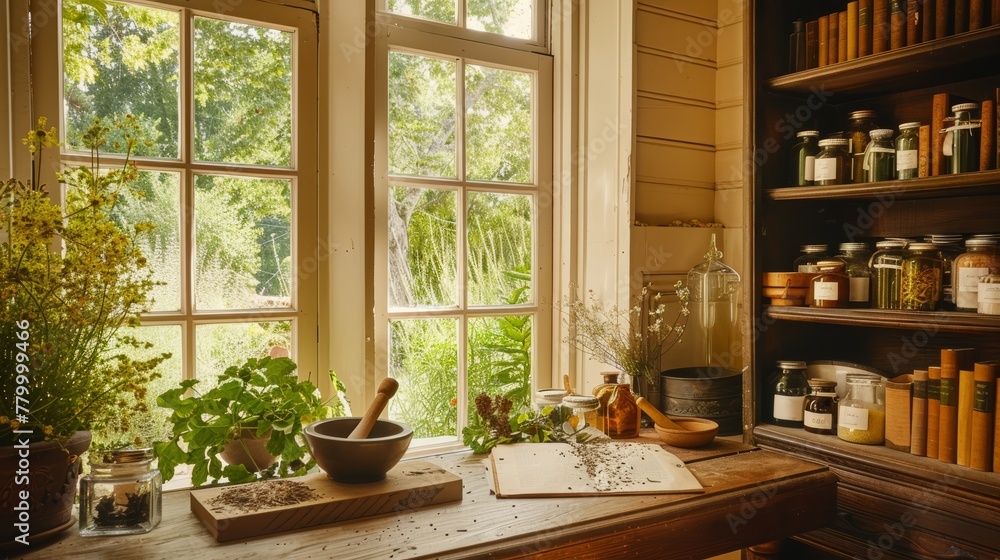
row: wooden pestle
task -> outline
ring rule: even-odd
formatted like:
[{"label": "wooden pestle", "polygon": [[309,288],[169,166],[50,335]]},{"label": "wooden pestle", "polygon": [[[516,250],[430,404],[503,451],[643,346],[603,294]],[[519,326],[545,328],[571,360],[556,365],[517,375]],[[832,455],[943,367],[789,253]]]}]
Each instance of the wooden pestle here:
[{"label": "wooden pestle", "polygon": [[674,422],[664,415],[651,403],[646,399],[642,397],[638,397],[636,401],[639,407],[648,414],[655,424],[663,428],[685,431],[687,430]]},{"label": "wooden pestle", "polygon": [[379,386],[378,391],[366,412],[355,428],[349,435],[347,439],[366,439],[374,426],[378,418],[391,397],[395,394],[398,388],[398,382],[392,378],[385,378]]}]

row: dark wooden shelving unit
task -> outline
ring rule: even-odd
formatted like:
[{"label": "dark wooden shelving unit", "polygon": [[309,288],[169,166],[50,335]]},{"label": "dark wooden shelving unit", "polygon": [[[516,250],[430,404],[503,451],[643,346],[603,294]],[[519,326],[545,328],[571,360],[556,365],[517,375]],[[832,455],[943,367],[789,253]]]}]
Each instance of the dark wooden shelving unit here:
[{"label": "dark wooden shelving unit", "polygon": [[871,558],[943,558],[996,559],[1000,549],[1000,473],[987,473],[878,446],[867,446],[771,424],[771,387],[778,360],[851,363],[873,368],[891,377],[939,363],[941,348],[976,347],[981,360],[1000,359],[1000,318],[972,313],[772,306],[762,295],[762,273],[791,270],[801,244],[828,243],[835,252],[838,242],[857,241],[873,242],[886,237],[917,237],[943,233],[1000,233],[1000,170],[873,183],[798,187],[788,187],[788,154],[795,141],[794,130],[818,129],[824,135],[842,130],[850,110],[873,109],[880,127],[890,128],[907,121],[929,123],[933,94],[945,91],[958,101],[987,99],[1000,87],[1000,26],[996,25],[819,68],[787,74],[787,35],[795,18],[806,21],[847,8],[844,1],[757,0],[745,3],[746,45],[745,145],[754,147],[755,164],[746,189],[748,210],[744,227],[746,281],[742,288],[750,323],[743,339],[752,373],[745,377],[745,437],[749,443],[826,464],[838,475],[838,519],[832,526],[799,536],[787,546],[787,558]]}]

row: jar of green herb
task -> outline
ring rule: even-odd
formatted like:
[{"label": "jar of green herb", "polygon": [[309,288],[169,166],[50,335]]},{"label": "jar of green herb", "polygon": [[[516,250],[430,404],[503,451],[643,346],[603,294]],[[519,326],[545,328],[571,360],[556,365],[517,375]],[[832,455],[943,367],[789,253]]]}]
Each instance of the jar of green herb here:
[{"label": "jar of green herb", "polygon": [[895,179],[912,179],[918,177],[919,169],[919,129],[922,123],[916,122],[907,122],[899,125],[900,135],[895,139],[896,159]]},{"label": "jar of green herb", "polygon": [[930,243],[913,243],[908,247],[907,252],[902,264],[902,270],[900,294],[901,309],[929,311],[936,310],[940,307],[942,296],[942,262],[934,245]]}]

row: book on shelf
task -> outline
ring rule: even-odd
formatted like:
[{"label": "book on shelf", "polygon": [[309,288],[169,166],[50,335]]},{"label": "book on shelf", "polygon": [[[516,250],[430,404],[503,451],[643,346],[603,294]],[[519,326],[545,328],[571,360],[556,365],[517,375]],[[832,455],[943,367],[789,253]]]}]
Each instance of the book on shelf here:
[{"label": "book on shelf", "polygon": [[816,68],[818,65],[818,21],[814,20],[806,23],[806,69]]},{"label": "book on shelf", "polygon": [[839,50],[839,13],[836,12],[829,15],[828,22],[829,27],[828,42],[828,64],[834,64],[838,62]]},{"label": "book on shelf", "polygon": [[931,176],[939,176],[945,173],[945,157],[943,151],[943,141],[944,135],[938,132],[945,128],[945,121],[950,110],[950,95],[947,93],[938,93],[933,96],[932,106],[931,129]]},{"label": "book on shelf", "polygon": [[970,467],[977,470],[989,472],[993,470],[993,452],[996,436],[994,432],[995,427],[997,378],[1000,371],[1000,363],[993,361],[988,362],[977,362],[974,367],[974,394],[971,424],[971,438]]},{"label": "book on shelf", "polygon": [[852,1],[847,4],[846,17],[847,29],[846,42],[846,56],[847,60],[852,60],[858,58],[858,42],[859,8],[858,1]]},{"label": "book on shelf", "polygon": [[924,42],[932,40],[935,38],[935,0],[924,0],[920,8],[922,32],[922,41]]},{"label": "book on shelf", "polygon": [[872,0],[859,0],[858,5],[858,56],[863,57],[872,53]]},{"label": "book on shelf", "polygon": [[921,0],[907,0],[906,11],[906,46],[913,45],[920,43],[923,39],[922,31],[923,23],[921,12]]},{"label": "book on shelf", "polygon": [[873,0],[872,37],[872,53],[875,54],[888,50],[889,44],[889,22],[890,18],[889,5],[890,0]]},{"label": "book on shelf", "polygon": [[996,103],[993,99],[987,99],[982,102],[981,107],[981,133],[980,156],[980,165],[979,169],[983,171],[997,168],[996,148],[997,136],[997,126]]},{"label": "book on shelf", "polygon": [[969,30],[970,0],[952,0],[954,7],[953,33],[956,34],[965,32]]},{"label": "book on shelf", "polygon": [[885,384],[885,447],[899,451],[909,453],[911,449],[911,435],[912,395],[914,380],[913,374],[904,374],[887,380]]},{"label": "book on shelf", "polygon": [[930,173],[930,160],[931,144],[930,125],[921,125],[918,130],[918,178],[928,177]]},{"label": "book on shelf", "polygon": [[1000,0],[992,0],[990,12],[990,25],[996,25],[1000,24]]},{"label": "book on shelf", "polygon": [[906,46],[907,34],[907,18],[906,14],[907,0],[891,0],[890,5],[890,49],[894,50]]},{"label": "book on shelf", "polygon": [[817,21],[817,66],[822,67],[829,64],[829,16],[820,16]]},{"label": "book on shelf", "polygon": [[848,60],[848,30],[849,28],[847,12],[843,11],[838,13],[838,59],[837,57],[838,62],[843,62]]},{"label": "book on shelf", "polygon": [[940,39],[951,35],[951,22],[953,18],[953,10],[952,0],[935,0],[935,39]]},{"label": "book on shelf", "polygon": [[958,409],[960,397],[959,370],[972,370],[976,357],[976,350],[972,348],[946,348],[941,350],[940,375],[940,394],[938,444],[938,460],[947,463],[956,463],[958,447]]},{"label": "book on shelf", "polygon": [[929,366],[927,371],[928,373],[927,388],[927,415],[926,456],[930,458],[937,459],[939,450],[938,439],[939,428],[940,392],[941,368],[938,366]]},{"label": "book on shelf", "polygon": [[958,389],[957,438],[956,463],[961,466],[970,466],[971,462],[972,436],[972,419],[974,400],[975,383],[974,378],[974,365],[973,368],[959,370]]},{"label": "book on shelf", "polygon": [[[1000,86],[996,90],[994,106],[994,120],[991,122],[994,129],[994,142],[995,154],[994,158],[995,164],[995,168],[1000,169]],[[1000,10],[1000,6],[996,6],[996,10]]]},{"label": "book on shelf", "polygon": [[927,440],[927,370],[915,370],[913,374],[911,413],[911,430],[910,453],[919,456],[926,456]]},{"label": "book on shelf", "polygon": [[[998,378],[995,388],[994,412],[993,453],[993,472],[1000,473],[1000,378]],[[1000,371],[997,375],[1000,376]]]},{"label": "book on shelf", "polygon": [[986,26],[986,8],[987,0],[970,0],[969,5],[969,30],[976,30]]}]

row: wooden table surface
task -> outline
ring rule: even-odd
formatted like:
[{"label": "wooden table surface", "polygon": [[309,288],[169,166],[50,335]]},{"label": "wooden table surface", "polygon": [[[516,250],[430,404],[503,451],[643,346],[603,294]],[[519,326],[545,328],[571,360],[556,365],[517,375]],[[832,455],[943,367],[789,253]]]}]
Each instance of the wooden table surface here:
[{"label": "wooden table surface", "polygon": [[281,559],[320,558],[390,560],[417,558],[509,558],[528,557],[592,559],[635,557],[664,559],[683,558],[700,559],[821,527],[833,521],[836,502],[836,477],[823,466],[720,438],[704,449],[688,450],[664,446],[688,464],[706,490],[704,494],[685,494],[559,498],[498,499],[489,492],[484,464],[488,457],[457,453],[424,458],[464,478],[463,501],[228,543],[218,544],[191,512],[188,491],[165,492],[161,525],[146,535],[80,538],[74,526],[43,546],[40,542],[24,558],[48,560],[58,558],[203,560],[208,559]]}]

